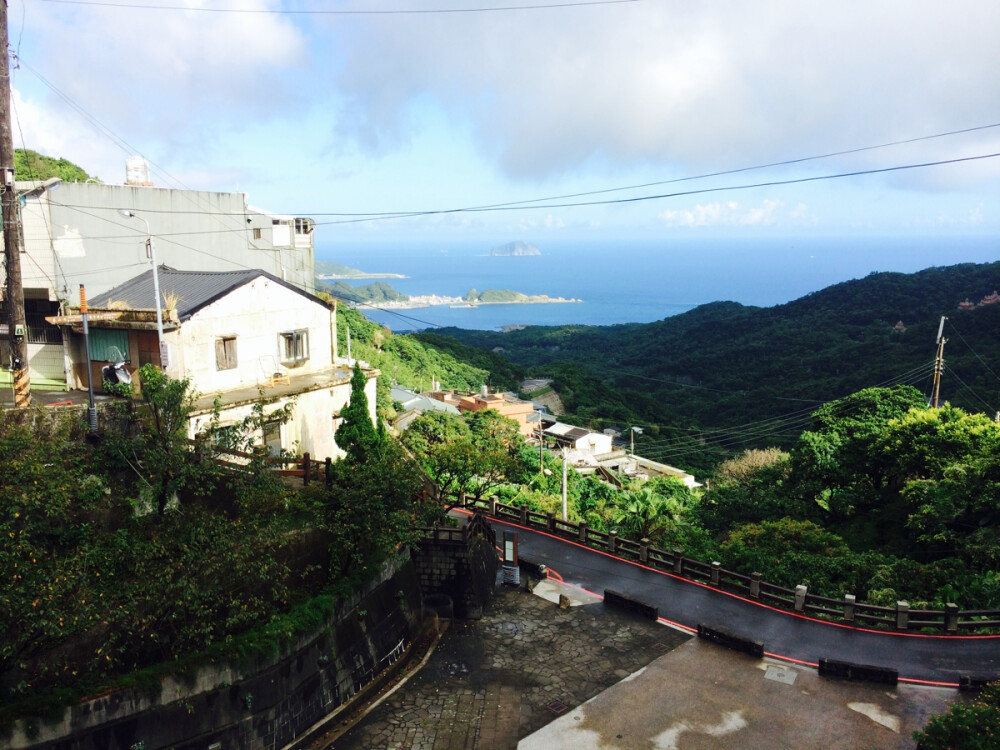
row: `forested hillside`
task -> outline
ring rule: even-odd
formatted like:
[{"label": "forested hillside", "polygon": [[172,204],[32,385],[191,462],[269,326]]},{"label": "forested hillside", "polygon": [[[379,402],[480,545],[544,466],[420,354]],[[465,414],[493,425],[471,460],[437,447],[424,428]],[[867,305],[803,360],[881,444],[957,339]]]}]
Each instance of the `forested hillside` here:
[{"label": "forested hillside", "polygon": [[[697,439],[717,454],[751,445],[789,445],[801,428],[794,415],[807,413],[823,403],[871,386],[904,383],[930,394],[940,317],[948,316],[943,333],[947,340],[941,398],[970,411],[994,415],[1000,405],[1000,304],[980,305],[968,311],[957,308],[965,298],[977,303],[1000,286],[1000,263],[934,267],[915,274],[875,273],[863,279],[842,283],[780,306],[759,309],[730,302],[714,303],[647,325],[533,327],[502,333],[441,328],[437,333],[501,354],[537,374],[551,375],[568,409],[582,421],[594,423],[641,424],[659,430],[705,430]],[[659,458],[692,456],[692,442],[678,437],[673,451],[669,441],[659,440]]]}]

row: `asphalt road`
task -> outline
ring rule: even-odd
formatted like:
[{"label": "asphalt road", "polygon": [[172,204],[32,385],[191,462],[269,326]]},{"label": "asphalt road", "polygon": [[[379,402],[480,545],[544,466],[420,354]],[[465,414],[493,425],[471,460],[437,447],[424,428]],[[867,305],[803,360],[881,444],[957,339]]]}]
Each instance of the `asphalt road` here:
[{"label": "asphalt road", "polygon": [[611,556],[546,534],[501,521],[490,520],[497,531],[516,529],[520,555],[544,564],[562,581],[600,595],[608,588],[657,607],[660,619],[692,631],[700,624],[712,625],[763,643],[768,656],[813,666],[822,658],[896,669],[901,681],[956,686],[961,675],[1000,678],[1000,636],[938,636],[874,631],[823,621],[780,610]]}]

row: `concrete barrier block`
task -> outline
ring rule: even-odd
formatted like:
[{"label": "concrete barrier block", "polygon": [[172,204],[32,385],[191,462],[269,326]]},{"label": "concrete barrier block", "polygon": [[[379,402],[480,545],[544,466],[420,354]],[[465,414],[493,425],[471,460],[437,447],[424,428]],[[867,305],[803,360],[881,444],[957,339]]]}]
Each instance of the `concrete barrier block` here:
[{"label": "concrete barrier block", "polygon": [[637,614],[647,619],[658,620],[658,608],[621,593],[606,589],[604,592],[604,605]]},{"label": "concrete barrier block", "polygon": [[1000,679],[1000,675],[989,676],[977,675],[959,675],[959,690],[962,692],[978,692],[988,684]]},{"label": "concrete barrier block", "polygon": [[894,686],[898,684],[898,670],[872,665],[859,664],[830,659],[820,658],[819,663],[819,672],[820,676],[859,682],[870,682]]},{"label": "concrete barrier block", "polygon": [[734,633],[724,628],[700,623],[698,627],[698,637],[739,652],[758,658],[762,658],[764,654],[764,647],[763,642],[744,637]]}]

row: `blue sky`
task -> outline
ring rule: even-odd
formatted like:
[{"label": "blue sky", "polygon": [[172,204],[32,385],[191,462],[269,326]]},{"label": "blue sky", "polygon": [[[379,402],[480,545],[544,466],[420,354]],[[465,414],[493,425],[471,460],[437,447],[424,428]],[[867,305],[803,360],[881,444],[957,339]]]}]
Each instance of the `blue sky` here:
[{"label": "blue sky", "polygon": [[[252,205],[317,218],[319,242],[427,238],[490,240],[634,236],[1000,234],[1000,157],[857,177],[746,189],[737,186],[1000,154],[1000,127],[776,167],[695,180],[694,176],[856,149],[1000,123],[1000,4],[979,0],[818,3],[797,1],[695,3],[652,0],[496,10],[475,9],[548,4],[475,0],[111,0],[100,3],[9,0],[9,36],[21,65],[14,71],[14,144],[70,159],[107,182],[123,182],[125,157],[135,152],[151,160],[157,186],[247,192]],[[330,215],[448,210],[615,189],[612,193],[547,202],[559,204],[709,189],[713,192],[606,205],[568,206],[360,221]]]}]

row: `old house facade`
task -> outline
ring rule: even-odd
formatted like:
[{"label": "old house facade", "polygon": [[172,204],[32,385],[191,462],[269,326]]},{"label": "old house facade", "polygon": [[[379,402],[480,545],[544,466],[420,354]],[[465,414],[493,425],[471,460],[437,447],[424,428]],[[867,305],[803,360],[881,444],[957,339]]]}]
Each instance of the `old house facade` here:
[{"label": "old house facade", "polygon": [[[348,361],[337,356],[336,311],[324,301],[265,271],[201,272],[158,269],[161,294],[174,303],[162,314],[167,363],[160,362],[157,338],[152,270],[89,300],[89,369],[95,388],[101,388],[101,368],[117,360],[124,360],[130,373],[146,362],[161,366],[172,379],[188,379],[199,396],[189,429],[192,437],[207,425],[218,399],[221,425],[239,423],[262,398],[272,401],[271,410],[292,403],[292,417],[285,425],[273,424],[258,439],[270,447],[337,458],[343,454],[333,440],[340,412],[349,401],[351,369]],[[79,314],[54,319],[67,329],[69,369],[73,388],[86,389],[88,358],[79,326]],[[367,369],[366,395],[370,417],[375,418],[376,370]]]}]

